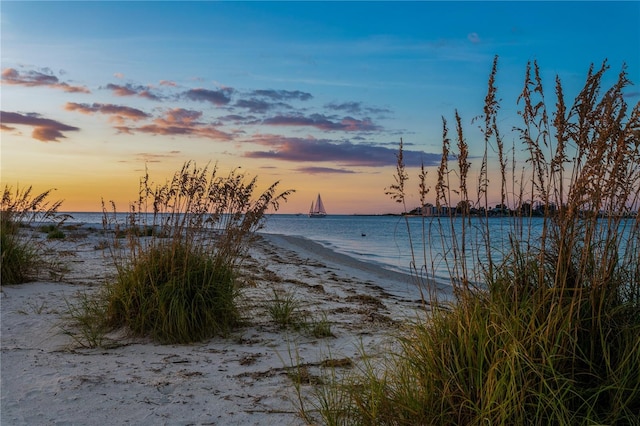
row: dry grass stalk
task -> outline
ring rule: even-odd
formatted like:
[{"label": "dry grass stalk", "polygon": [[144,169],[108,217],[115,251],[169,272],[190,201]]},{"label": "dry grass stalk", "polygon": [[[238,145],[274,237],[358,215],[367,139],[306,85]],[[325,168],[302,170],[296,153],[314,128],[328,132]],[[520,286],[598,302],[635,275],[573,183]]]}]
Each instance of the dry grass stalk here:
[{"label": "dry grass stalk", "polygon": [[[518,99],[523,126],[516,128],[529,166],[516,174],[516,151],[509,161],[498,126],[497,57],[491,69],[485,102],[482,131],[485,145],[473,214],[467,203],[468,147],[456,112],[457,153],[452,153],[446,122],[443,118],[443,153],[437,176],[436,207],[459,207],[453,215],[423,220],[422,230],[438,229],[443,253],[449,260],[450,281],[456,291],[456,302],[449,307],[434,300],[424,319],[399,339],[402,349],[397,356],[387,356],[377,368],[366,362],[358,374],[326,380],[331,384],[318,391],[318,412],[325,424],[636,424],[640,405],[640,214],[640,102],[631,107],[625,102],[624,89],[630,84],[624,67],[612,87],[601,94],[601,83],[609,66],[589,70],[585,84],[571,106],[567,106],[559,77],[555,82],[556,105],[550,120],[539,67],[535,62],[526,67],[524,88]],[[510,203],[509,217],[490,217],[488,198],[490,152],[497,152],[496,164],[500,174],[500,211]],[[421,202],[425,193],[425,170],[419,173]],[[499,254],[491,241],[496,238],[506,242]],[[466,250],[467,244],[477,253],[486,253],[471,258]],[[453,157],[458,160],[457,171],[448,167]],[[455,192],[452,177],[455,171],[460,179]]]}]

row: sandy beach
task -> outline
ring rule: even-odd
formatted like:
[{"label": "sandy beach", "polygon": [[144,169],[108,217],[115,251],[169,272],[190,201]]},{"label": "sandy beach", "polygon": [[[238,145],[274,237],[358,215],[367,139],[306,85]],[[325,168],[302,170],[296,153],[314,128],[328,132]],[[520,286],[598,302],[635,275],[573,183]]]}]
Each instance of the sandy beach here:
[{"label": "sandy beach", "polygon": [[[280,235],[263,235],[250,251],[250,257],[244,262],[240,306],[247,325],[230,335],[191,345],[160,345],[145,339],[120,337],[105,347],[86,348],[68,335],[69,323],[64,318],[70,304],[78,303],[78,294],[95,292],[115,273],[106,252],[98,248],[105,237],[96,231],[84,231],[51,244],[52,252],[67,268],[61,279],[1,287],[1,389],[0,424],[5,425],[108,425],[115,424],[156,425],[294,425],[305,424],[298,414],[298,396],[291,377],[293,372],[305,371],[301,392],[307,393],[320,376],[327,359],[350,360],[357,363],[363,349],[370,355],[389,350],[390,337],[405,322],[420,314],[419,295],[409,277],[336,253],[308,240]],[[303,330],[283,329],[270,318],[266,308],[274,297],[274,291],[295,297],[306,317],[329,321],[333,337],[316,338]]]}]

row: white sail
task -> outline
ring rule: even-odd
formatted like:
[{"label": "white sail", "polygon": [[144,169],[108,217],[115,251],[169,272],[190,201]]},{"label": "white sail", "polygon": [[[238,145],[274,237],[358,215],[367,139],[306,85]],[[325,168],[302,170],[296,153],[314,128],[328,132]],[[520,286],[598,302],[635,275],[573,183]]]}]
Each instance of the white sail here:
[{"label": "white sail", "polygon": [[320,195],[319,193],[317,198],[316,205],[316,212],[326,214],[326,212]]},{"label": "white sail", "polygon": [[309,214],[309,217],[322,217],[326,216],[326,211],[323,204],[323,203],[319,193],[314,207],[314,203],[312,202]]}]

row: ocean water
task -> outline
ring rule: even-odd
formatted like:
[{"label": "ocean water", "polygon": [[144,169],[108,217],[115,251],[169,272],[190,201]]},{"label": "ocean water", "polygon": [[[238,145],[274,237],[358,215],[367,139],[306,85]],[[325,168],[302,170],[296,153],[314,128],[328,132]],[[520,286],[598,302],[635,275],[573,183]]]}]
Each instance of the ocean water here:
[{"label": "ocean water", "polygon": [[[461,276],[461,265],[466,265],[468,280],[483,285],[482,267],[490,256],[498,264],[511,249],[510,242],[511,236],[536,248],[542,230],[543,218],[519,218],[499,217],[466,219],[463,226],[463,218],[429,218],[383,215],[379,216],[355,215],[329,215],[323,218],[310,218],[306,215],[271,214],[267,216],[260,233],[280,234],[308,239],[336,252],[395,271],[413,275],[418,274],[424,278],[450,286],[452,276]],[[103,229],[103,213],[85,213],[71,212],[64,223]],[[633,250],[640,248],[640,241],[630,240],[635,219],[625,219],[619,224],[620,254],[624,256],[628,242]],[[117,213],[116,219],[119,224],[126,224],[127,213]],[[606,220],[602,220],[603,229],[609,226]],[[148,223],[152,222],[150,214]]]},{"label": "ocean water", "polygon": [[[331,215],[321,218],[310,218],[305,215],[272,214],[266,217],[263,228],[258,232],[296,236],[311,240],[337,252],[396,271],[412,274],[412,263],[418,271],[427,271],[427,276],[447,283],[455,251],[458,255],[463,253],[470,267],[477,260],[481,261],[487,258],[483,236],[488,224],[491,237],[491,254],[495,260],[499,260],[501,256],[508,248],[508,236],[513,230],[513,220],[508,218],[473,219],[465,226],[464,251],[462,245],[462,220],[457,218],[453,223],[447,218],[429,218],[389,216]],[[78,213],[70,212],[71,217],[65,222],[79,224],[102,229],[102,213]],[[542,220],[534,218],[524,228],[532,230],[532,239],[536,238],[538,229],[542,224]],[[451,235],[456,235],[456,241],[460,244],[454,251]],[[125,223],[126,214],[122,213],[118,215],[118,221]]]},{"label": "ocean water", "polygon": [[[304,215],[274,215],[269,217],[261,232],[290,235],[307,238],[335,251],[400,272],[409,273],[419,273],[442,282],[449,282],[455,252],[457,256],[464,257],[469,269],[476,261],[484,262],[487,258],[487,246],[491,247],[491,255],[494,260],[500,261],[509,248],[509,234],[520,231],[514,227],[514,218],[474,218],[464,224],[464,238],[462,234],[463,226],[462,219],[409,217],[391,216],[373,216],[333,215],[322,218],[310,218]],[[531,232],[528,237],[533,242],[539,237],[543,222],[541,218],[524,219],[520,224],[523,231]],[[492,240],[486,242],[487,228]],[[454,239],[458,246],[454,248]]]},{"label": "ocean water", "polygon": [[[485,263],[489,256],[498,263],[510,249],[509,237],[513,236],[534,246],[539,239],[543,223],[543,218],[472,218],[463,225],[463,219],[406,217],[393,216],[329,215],[323,218],[310,218],[305,215],[274,214],[266,216],[263,228],[258,232],[287,235],[306,238],[334,251],[399,272],[416,273],[443,283],[449,283],[453,265],[461,265],[463,259],[469,271],[478,270],[477,265]],[[68,213],[72,216],[65,223],[78,223],[84,226],[102,229],[102,213]],[[622,242],[620,247],[623,252],[635,219],[629,219],[621,223],[620,235]],[[126,213],[117,213],[118,223],[126,223]],[[471,279],[479,282],[483,277],[468,275]],[[491,240],[485,239],[488,234]]]}]

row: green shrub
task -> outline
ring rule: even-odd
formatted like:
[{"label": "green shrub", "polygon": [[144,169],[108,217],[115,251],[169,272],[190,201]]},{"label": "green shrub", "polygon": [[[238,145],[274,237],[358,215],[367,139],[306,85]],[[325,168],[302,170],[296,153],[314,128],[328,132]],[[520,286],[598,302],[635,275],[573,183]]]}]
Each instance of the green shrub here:
[{"label": "green shrub", "polygon": [[28,232],[32,225],[42,221],[60,221],[57,211],[62,202],[49,202],[48,198],[52,189],[33,196],[31,187],[23,189],[18,188],[14,191],[11,187],[5,185],[0,207],[0,228],[1,284],[15,284],[27,282],[36,279],[47,266],[47,262],[43,259],[43,248],[42,243],[33,237],[32,233]]},{"label": "green shrub", "polygon": [[152,187],[148,174],[141,180],[139,200],[131,205],[126,223],[117,223],[115,207],[112,202],[112,212],[104,211],[104,222],[107,230],[113,230],[114,239],[124,235],[128,244],[118,244],[115,239],[110,252],[117,269],[117,280],[108,287],[104,319],[111,328],[126,327],[136,335],[149,336],[163,343],[185,343],[202,340],[218,334],[226,334],[240,323],[236,300],[239,290],[237,270],[255,230],[261,226],[266,210],[271,207],[277,210],[279,201],[284,200],[291,190],[276,194],[277,182],[269,187],[256,199],[252,199],[257,183],[256,178],[249,180],[234,171],[225,177],[218,177],[216,167],[211,171],[186,163],[170,182]]},{"label": "green shrub", "polygon": [[[448,217],[422,218],[425,242],[434,235],[450,235],[441,241],[455,296],[453,303],[440,300],[430,279],[436,277],[416,273],[425,301],[425,317],[398,339],[401,350],[380,360],[365,360],[358,373],[332,379],[326,387],[317,388],[314,406],[325,424],[418,424],[441,425],[520,424],[549,425],[638,424],[640,409],[640,219],[638,212],[640,193],[640,102],[629,111],[622,91],[629,83],[624,68],[617,82],[601,95],[601,80],[608,67],[590,69],[584,87],[571,107],[566,107],[561,82],[556,80],[556,108],[551,121],[537,64],[527,69],[521,98],[523,126],[516,130],[527,154],[528,171],[516,172],[515,159],[509,160],[498,125],[497,57],[491,73],[484,111],[482,133],[485,140],[485,153],[480,166],[476,201],[471,199],[466,185],[469,174],[468,150],[460,118],[456,112],[456,145],[449,139],[447,124],[443,121],[443,154],[436,185],[436,206],[462,206]],[[501,191],[501,206],[512,205],[510,214],[500,218],[490,218],[488,201],[490,152],[497,153]],[[401,143],[395,184],[387,191],[395,200],[404,204],[408,176],[403,163]],[[424,167],[419,176],[419,196],[424,206],[428,189]],[[532,207],[536,203],[542,206],[541,229],[533,230]],[[506,224],[508,237],[491,235],[491,220]],[[415,271],[427,270],[431,253],[425,254],[423,269],[418,256],[413,252]],[[506,241],[498,257],[494,240]],[[456,158],[457,167],[449,169],[451,159]],[[312,412],[302,407],[301,412],[309,418]],[[486,259],[474,254],[485,251]]]}]

